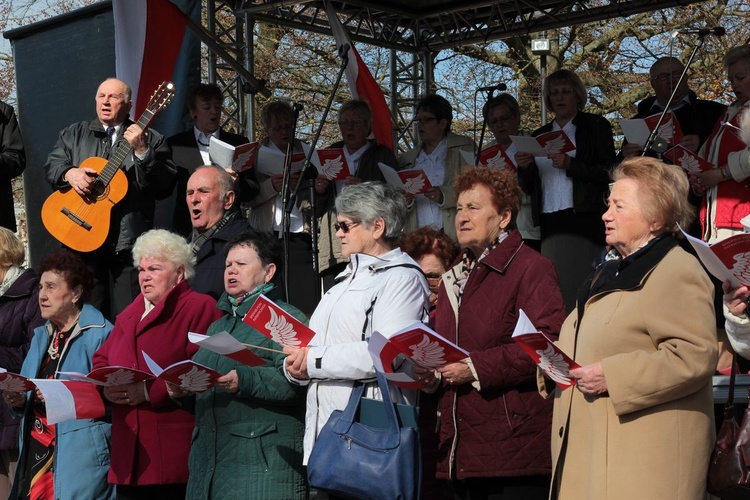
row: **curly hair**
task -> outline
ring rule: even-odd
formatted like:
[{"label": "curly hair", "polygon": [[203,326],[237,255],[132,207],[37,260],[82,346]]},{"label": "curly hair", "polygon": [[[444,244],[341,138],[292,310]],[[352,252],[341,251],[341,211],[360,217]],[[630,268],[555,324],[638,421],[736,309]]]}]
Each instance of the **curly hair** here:
[{"label": "curly hair", "polygon": [[416,230],[403,236],[400,245],[401,249],[416,261],[427,255],[434,255],[441,263],[444,269],[448,269],[459,253],[460,247],[448,236],[443,232],[432,227],[427,226]]},{"label": "curly hair", "polygon": [[84,303],[90,300],[92,291],[95,283],[93,270],[76,254],[63,250],[59,250],[44,257],[39,266],[39,273],[40,275],[46,272],[52,272],[61,275],[71,290],[81,285],[81,299],[76,305],[80,310]]},{"label": "curly hair", "polygon": [[499,214],[507,209],[511,211],[511,220],[507,229],[516,229],[516,218],[521,206],[521,193],[516,174],[508,169],[500,170],[495,168],[479,167],[464,167],[454,181],[454,188],[456,200],[462,192],[472,189],[476,185],[485,186],[490,192],[493,205]]},{"label": "curly hair", "polygon": [[650,221],[657,221],[663,224],[665,231],[680,235],[678,224],[685,229],[696,215],[688,200],[689,182],[684,172],[678,166],[666,164],[655,158],[637,156],[630,158],[622,162],[613,170],[612,177],[614,181],[627,178],[638,183],[638,196],[644,217]]},{"label": "curly hair", "polygon": [[173,264],[176,268],[182,267],[184,271],[184,278],[190,280],[194,275],[194,270],[196,258],[192,251],[191,247],[183,237],[175,233],[162,229],[153,229],[144,233],[137,238],[132,250],[133,260],[133,265],[137,268],[143,258],[152,258],[163,259]]}]

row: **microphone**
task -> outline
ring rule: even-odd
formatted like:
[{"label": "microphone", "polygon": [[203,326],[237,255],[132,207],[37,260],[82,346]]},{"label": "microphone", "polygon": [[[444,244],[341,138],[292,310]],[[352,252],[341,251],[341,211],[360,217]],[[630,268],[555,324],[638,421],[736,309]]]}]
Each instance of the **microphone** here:
[{"label": "microphone", "polygon": [[304,105],[301,103],[293,103],[293,111],[298,113],[302,111],[304,109]]},{"label": "microphone", "polygon": [[507,85],[503,83],[499,83],[499,84],[489,86],[481,87],[476,90],[476,93],[482,92],[497,91],[503,91],[507,90]]},{"label": "microphone", "polygon": [[339,58],[340,57],[345,57],[348,53],[350,49],[350,45],[347,43],[339,46],[338,51]]},{"label": "microphone", "polygon": [[714,35],[717,36],[724,36],[726,32],[725,27],[715,27],[713,28],[685,28],[678,30],[674,32],[674,36],[682,34],[696,34],[700,36]]}]

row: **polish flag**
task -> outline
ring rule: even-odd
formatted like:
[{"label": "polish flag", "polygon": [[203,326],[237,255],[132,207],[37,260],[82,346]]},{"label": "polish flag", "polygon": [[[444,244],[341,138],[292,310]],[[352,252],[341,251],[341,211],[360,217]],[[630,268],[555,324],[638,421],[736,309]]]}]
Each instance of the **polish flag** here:
[{"label": "polish flag", "polygon": [[47,418],[47,423],[52,424],[72,420],[81,419],[98,418],[105,415],[105,408],[100,394],[95,385],[87,382],[79,381],[39,379],[33,379],[33,382],[41,392],[45,402]]},{"label": "polish flag", "polygon": [[329,22],[337,47],[347,44],[351,47],[348,53],[348,62],[345,72],[352,97],[368,102],[373,116],[373,133],[378,143],[393,149],[392,132],[392,121],[390,111],[381,88],[371,73],[354,46],[346,29],[342,24],[330,2],[326,0],[325,4]]},{"label": "polish flag", "polygon": [[113,0],[113,8],[115,31],[116,76],[131,86],[133,106],[131,118],[140,116],[145,109],[151,95],[163,81],[173,80],[173,75],[188,23],[188,17],[176,6],[168,0]]},{"label": "polish flag", "polygon": [[265,364],[265,360],[250,350],[226,331],[222,331],[211,336],[190,332],[188,334],[189,341],[203,348],[227,357],[233,360],[248,366],[261,366]]}]

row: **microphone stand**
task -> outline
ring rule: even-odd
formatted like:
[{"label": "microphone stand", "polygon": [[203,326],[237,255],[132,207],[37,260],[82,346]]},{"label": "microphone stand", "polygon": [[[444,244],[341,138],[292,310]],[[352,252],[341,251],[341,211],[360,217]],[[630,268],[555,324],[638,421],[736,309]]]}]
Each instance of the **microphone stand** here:
[{"label": "microphone stand", "polygon": [[[487,117],[488,113],[483,113],[483,121],[481,130],[480,135],[478,147],[475,157],[475,166],[480,166],[479,162],[486,128],[487,124]],[[489,101],[493,96],[496,89],[491,87],[488,92],[487,99],[485,103]]]},{"label": "microphone stand", "polygon": [[[297,123],[302,106],[296,103],[292,107],[291,138],[287,148],[284,163],[282,186],[282,206],[287,207],[290,199],[290,182],[296,134]],[[282,217],[283,264],[283,273],[284,295],[285,302],[289,303],[289,276],[290,242],[291,209],[287,210],[285,207]],[[301,184],[301,179],[297,181],[297,185]]]},{"label": "microphone stand", "polygon": [[703,45],[705,38],[709,33],[703,34],[699,33],[699,39],[692,51],[687,62],[684,66],[683,72],[674,86],[669,99],[659,117],[659,119],[651,131],[643,149],[641,156],[645,156],[648,150],[654,151],[661,160],[663,153],[668,149],[668,141],[657,135],[666,114],[670,109],[670,106],[679,87],[685,78],[688,70],[699,48]]},{"label": "microphone stand", "polygon": [[[288,239],[290,230],[289,223],[291,213],[304,177],[315,179],[318,174],[317,169],[311,164],[311,158],[314,153],[325,123],[349,60],[348,53],[350,49],[349,44],[342,44],[338,50],[338,54],[342,61],[339,71],[320,121],[319,125],[306,156],[302,176],[295,187],[289,198],[284,201],[284,219],[287,223],[284,228],[285,240]],[[311,181],[309,189],[312,217],[311,223],[313,268],[316,275],[319,275],[317,214],[315,209],[316,195],[314,185]],[[286,250],[284,266],[285,284],[288,280],[288,264],[289,256]],[[315,286],[315,297],[316,303],[320,298],[320,286]]]}]

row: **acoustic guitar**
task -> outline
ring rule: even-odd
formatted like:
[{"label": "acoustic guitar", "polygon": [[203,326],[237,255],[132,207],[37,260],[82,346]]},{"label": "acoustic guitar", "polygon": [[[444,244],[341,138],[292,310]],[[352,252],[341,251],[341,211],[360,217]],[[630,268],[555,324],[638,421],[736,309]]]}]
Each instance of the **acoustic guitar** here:
[{"label": "acoustic guitar", "polygon": [[[96,180],[90,185],[90,195],[81,196],[71,187],[66,188],[52,193],[43,204],[41,216],[44,225],[50,234],[67,247],[82,252],[91,252],[102,246],[106,240],[109,233],[112,208],[125,197],[128,189],[127,177],[120,167],[133,149],[128,142],[122,140],[109,160],[99,157],[91,157],[82,162],[80,167],[90,168],[97,171]],[[172,82],[163,82],[152,96],[145,110],[136,123],[144,130],[158,112],[166,106],[174,95],[174,86]]]}]

